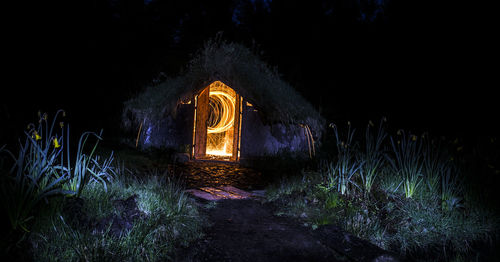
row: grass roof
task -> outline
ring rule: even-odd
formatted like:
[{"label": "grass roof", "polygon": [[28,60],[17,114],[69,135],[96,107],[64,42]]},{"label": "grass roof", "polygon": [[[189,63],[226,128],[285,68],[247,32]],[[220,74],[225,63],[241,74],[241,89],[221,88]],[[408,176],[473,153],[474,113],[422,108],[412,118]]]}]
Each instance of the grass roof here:
[{"label": "grass roof", "polygon": [[124,116],[124,124],[128,126],[132,124],[131,121],[142,121],[146,119],[152,121],[159,120],[169,114],[175,115],[175,111],[179,103],[191,100],[195,94],[213,82],[218,80],[231,87],[245,99],[254,105],[261,115],[262,120],[266,123],[307,124],[314,132],[321,132],[323,120],[310,104],[292,87],[281,79],[277,71],[270,67],[251,51],[241,44],[231,43],[217,39],[207,41],[202,49],[197,52],[188,64],[184,73],[174,78],[169,78],[158,84],[146,87],[145,91],[125,103],[124,115],[132,113],[133,119]]}]

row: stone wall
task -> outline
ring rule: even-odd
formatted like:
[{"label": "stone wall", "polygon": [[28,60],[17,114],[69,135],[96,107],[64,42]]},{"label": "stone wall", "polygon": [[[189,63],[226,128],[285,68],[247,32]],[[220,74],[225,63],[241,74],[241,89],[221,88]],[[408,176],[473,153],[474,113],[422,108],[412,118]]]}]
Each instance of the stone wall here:
[{"label": "stone wall", "polygon": [[243,108],[242,130],[241,139],[241,158],[249,158],[272,155],[275,155],[285,151],[292,152],[308,152],[308,146],[304,128],[296,125],[288,125],[277,123],[269,125],[265,125],[262,121],[258,111],[254,107],[250,107],[245,104]]},{"label": "stone wall", "polygon": [[145,121],[142,128],[140,140],[141,148],[145,149],[153,147],[156,148],[167,148],[182,152],[189,152],[192,143],[193,131],[194,105],[190,104],[182,104],[178,106],[175,116],[169,115],[164,118],[160,121],[156,122]]},{"label": "stone wall", "polygon": [[[266,156],[272,156],[284,152],[293,152],[291,153],[303,152],[305,157],[308,152],[308,147],[305,129],[297,125],[287,125],[278,123],[267,125],[263,123],[258,111],[253,107],[247,106],[244,101],[241,134],[240,158],[252,158]],[[146,121],[143,126],[140,139],[142,149],[153,148],[168,148],[173,149],[179,152],[191,153],[191,148],[193,136],[194,104],[188,104],[186,105],[179,105],[175,116],[166,116],[163,120],[154,123]]]}]

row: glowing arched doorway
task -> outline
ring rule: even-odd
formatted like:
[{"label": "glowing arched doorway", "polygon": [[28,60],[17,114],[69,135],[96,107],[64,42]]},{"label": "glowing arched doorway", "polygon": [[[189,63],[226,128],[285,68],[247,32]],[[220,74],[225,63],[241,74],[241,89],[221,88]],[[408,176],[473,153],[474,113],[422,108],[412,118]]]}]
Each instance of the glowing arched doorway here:
[{"label": "glowing arched doorway", "polygon": [[195,159],[212,159],[232,161],[237,161],[239,157],[240,131],[241,127],[241,102],[242,98],[230,87],[219,81],[215,81],[199,93],[195,98],[195,114],[193,150],[193,155]]}]

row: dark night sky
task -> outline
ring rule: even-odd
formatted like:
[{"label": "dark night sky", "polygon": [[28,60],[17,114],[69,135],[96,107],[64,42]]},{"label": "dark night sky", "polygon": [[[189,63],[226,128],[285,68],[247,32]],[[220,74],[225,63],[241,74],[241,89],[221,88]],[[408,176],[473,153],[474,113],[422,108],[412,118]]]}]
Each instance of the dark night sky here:
[{"label": "dark night sky", "polygon": [[6,31],[2,32],[7,68],[2,89],[0,113],[3,138],[19,132],[26,123],[34,120],[39,109],[50,111],[63,108],[70,112],[72,124],[83,129],[105,128],[111,134],[117,126],[122,102],[133,95],[161,71],[174,77],[188,60],[190,54],[200,48],[207,39],[222,30],[226,39],[250,46],[256,43],[263,59],[274,67],[330,121],[350,120],[358,123],[387,116],[394,126],[441,133],[460,134],[467,133],[496,135],[497,107],[498,100],[492,89],[498,84],[491,82],[495,69],[487,64],[489,60],[496,63],[497,54],[491,51],[494,44],[488,22],[477,6],[416,1],[359,1],[359,6],[353,1],[263,1],[257,0],[181,1],[96,0],[92,1],[67,1],[63,3],[12,3],[4,9],[10,14],[5,18]]}]

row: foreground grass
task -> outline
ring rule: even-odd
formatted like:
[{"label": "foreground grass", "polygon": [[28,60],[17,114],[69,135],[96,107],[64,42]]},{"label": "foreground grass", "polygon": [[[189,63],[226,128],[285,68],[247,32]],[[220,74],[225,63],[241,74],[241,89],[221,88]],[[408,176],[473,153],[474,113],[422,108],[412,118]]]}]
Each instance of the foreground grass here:
[{"label": "foreground grass", "polygon": [[[77,218],[65,200],[54,204],[37,221],[33,227],[33,233],[28,237],[33,247],[33,256],[35,261],[159,261],[170,260],[176,246],[185,245],[201,236],[201,220],[198,212],[189,198],[184,194],[180,185],[174,181],[170,181],[163,177],[152,176],[142,179],[131,179],[121,178],[110,184],[106,192],[103,186],[97,183],[90,184],[82,193],[83,205],[76,212]],[[118,236],[112,229],[113,223],[111,217],[119,218],[124,217],[127,210],[121,210],[113,205],[114,201],[124,200],[134,196],[140,215],[132,221],[131,230],[123,229]],[[99,221],[107,223],[102,230],[95,226]]]},{"label": "foreground grass", "polygon": [[495,213],[480,206],[471,207],[466,210],[456,210],[449,212],[443,212],[440,207],[439,202],[429,197],[413,198],[406,198],[403,192],[389,195],[378,188],[374,188],[375,193],[371,199],[364,198],[360,195],[356,197],[343,195],[335,191],[331,192],[325,191],[321,184],[321,174],[317,172],[309,172],[296,177],[283,179],[278,183],[269,186],[267,190],[267,201],[272,202],[278,206],[277,214],[294,217],[302,221],[305,225],[315,229],[320,226],[330,224],[339,225],[345,230],[369,241],[384,249],[390,250],[405,256],[425,260],[434,259],[438,260],[451,255],[455,257],[467,257],[474,253],[475,245],[479,242],[489,242],[498,228],[498,221]]},{"label": "foreground grass", "polygon": [[[457,142],[439,144],[428,138],[407,135],[400,130],[394,137],[379,133],[373,136],[368,129],[364,138],[354,137],[354,131],[349,124],[347,131],[344,135],[333,125],[336,143],[334,154],[324,158],[321,166],[294,176],[287,176],[269,185],[267,189],[267,201],[275,204],[278,208],[277,214],[294,217],[313,229],[330,224],[340,226],[345,230],[367,240],[384,249],[393,251],[408,259],[426,261],[483,261],[484,257],[478,255],[479,250],[491,244],[498,236],[499,228],[498,209],[495,209],[491,194],[486,193],[495,184],[485,179],[496,175],[492,160],[486,164],[490,173],[480,174],[479,165],[471,159],[481,159],[479,151],[471,150],[471,154],[465,155],[463,147]],[[493,154],[484,154],[493,160]],[[381,127],[377,132],[385,132]]]},{"label": "foreground grass", "polygon": [[0,145],[0,196],[2,228],[6,233],[2,235],[0,243],[2,256],[15,260],[40,261],[168,261],[177,246],[185,245],[201,236],[201,218],[193,202],[183,192],[184,188],[179,182],[171,179],[168,173],[153,172],[149,174],[138,172],[133,173],[115,164],[113,152],[100,154],[101,150],[96,150],[102,133],[86,132],[81,135],[76,145],[70,145],[69,124],[65,123],[65,110],[58,110],[51,121],[47,113],[38,112],[38,120],[28,126],[24,133],[25,140],[14,153]]}]

